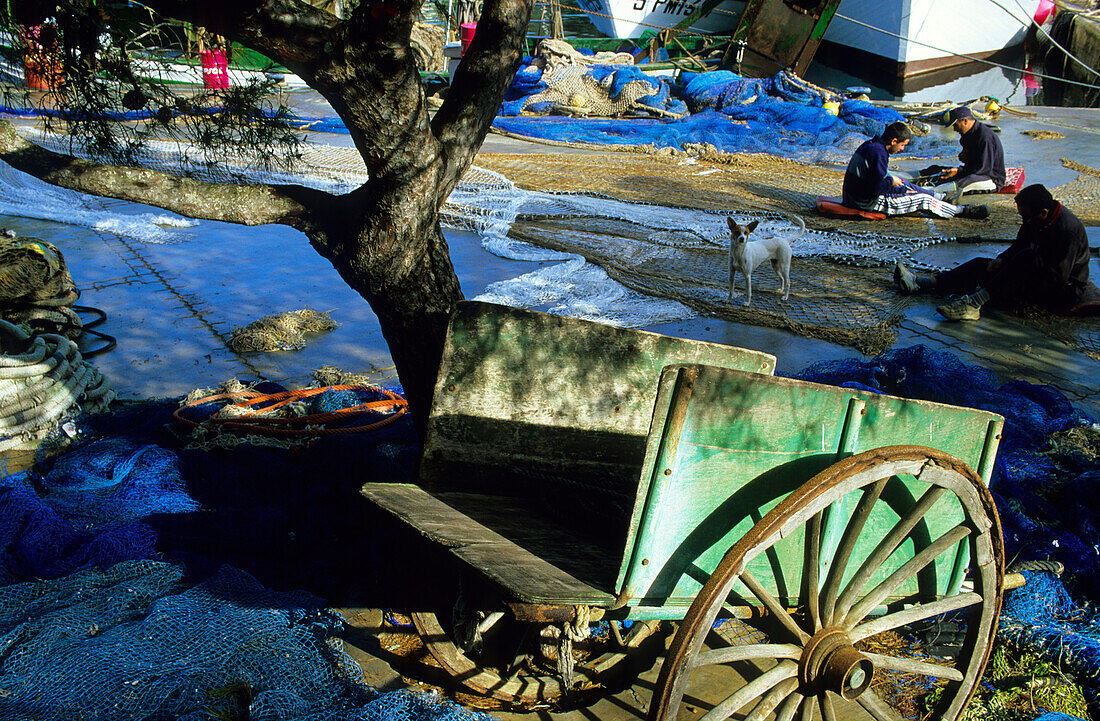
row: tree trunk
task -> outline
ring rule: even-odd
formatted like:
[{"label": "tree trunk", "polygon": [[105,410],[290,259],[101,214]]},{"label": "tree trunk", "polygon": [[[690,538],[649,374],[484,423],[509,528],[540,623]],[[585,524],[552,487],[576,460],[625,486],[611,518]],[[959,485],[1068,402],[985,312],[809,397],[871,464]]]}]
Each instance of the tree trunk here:
[{"label": "tree trunk", "polygon": [[[423,434],[428,418],[441,359],[448,321],[456,302],[462,299],[458,281],[447,253],[443,236],[438,226],[426,233],[429,244],[444,251],[422,256],[422,262],[382,292],[367,299],[378,317],[418,430]],[[414,240],[398,230],[398,244]],[[415,240],[424,240],[422,235]]]},{"label": "tree trunk", "polygon": [[449,317],[462,295],[438,219],[446,184],[440,181],[445,165],[439,157],[414,148],[399,149],[408,158],[420,157],[420,172],[391,183],[374,182],[338,199],[330,209],[313,208],[312,219],[323,221],[304,229],[318,253],[330,261],[344,280],[366,300],[377,315],[418,429],[423,433],[428,418]]}]

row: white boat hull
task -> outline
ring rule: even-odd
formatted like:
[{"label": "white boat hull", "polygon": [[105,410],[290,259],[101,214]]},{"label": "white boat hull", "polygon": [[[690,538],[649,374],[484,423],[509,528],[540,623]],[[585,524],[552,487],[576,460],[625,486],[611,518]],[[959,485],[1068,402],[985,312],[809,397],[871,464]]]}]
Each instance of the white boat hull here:
[{"label": "white boat hull", "polygon": [[[842,0],[824,36],[825,42],[849,49],[870,60],[878,59],[897,66],[899,78],[967,62],[963,55],[981,58],[1021,43],[1039,5],[1039,0]],[[699,7],[702,0],[578,0],[581,6],[599,31],[611,38],[638,38],[646,29],[659,29],[674,26]],[[734,30],[746,4],[743,0],[726,0],[692,26],[692,31],[727,35]]]},{"label": "white boat hull", "polygon": [[[702,0],[577,0],[597,29],[606,36],[614,38],[638,38],[648,29],[658,30],[676,25],[702,5]],[[745,5],[745,0],[725,0],[713,10],[699,19],[691,28],[692,32],[715,34],[729,34],[736,26]]]},{"label": "white boat hull", "polygon": [[1022,43],[1040,0],[895,0],[889,3],[878,0],[842,0],[824,36],[826,42],[861,51],[897,65],[899,78],[967,62],[964,54],[978,59]]}]

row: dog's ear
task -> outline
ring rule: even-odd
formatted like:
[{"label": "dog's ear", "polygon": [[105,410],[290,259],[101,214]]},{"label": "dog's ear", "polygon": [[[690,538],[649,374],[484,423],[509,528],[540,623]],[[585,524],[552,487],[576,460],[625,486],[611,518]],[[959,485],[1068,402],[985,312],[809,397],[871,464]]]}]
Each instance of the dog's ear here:
[{"label": "dog's ear", "polygon": [[752,222],[746,226],[746,232],[749,233],[753,232],[759,224],[759,220],[757,220]]},{"label": "dog's ear", "polygon": [[727,217],[727,222],[729,227],[732,232],[737,233],[740,231],[740,227],[735,221],[732,217]]}]

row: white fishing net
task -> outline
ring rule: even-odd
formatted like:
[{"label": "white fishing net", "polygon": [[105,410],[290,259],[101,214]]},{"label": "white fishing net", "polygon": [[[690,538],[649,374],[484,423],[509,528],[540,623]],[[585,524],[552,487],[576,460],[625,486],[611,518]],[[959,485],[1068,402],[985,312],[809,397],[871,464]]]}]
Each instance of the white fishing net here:
[{"label": "white fishing net", "polygon": [[[490,284],[478,298],[518,307],[543,309],[556,313],[634,327],[693,317],[697,313],[683,303],[637,292],[609,279],[605,272],[576,253],[544,248],[509,236],[516,221],[573,221],[576,232],[607,231],[639,241],[638,262],[660,263],[665,256],[671,263],[682,249],[728,248],[727,213],[623,201],[595,194],[538,192],[521,189],[498,172],[471,166],[442,209],[440,218],[445,228],[477,233],[485,250],[506,259],[540,262],[544,265],[522,276]],[[356,149],[307,143],[292,163],[277,167],[245,153],[212,158],[196,147],[173,141],[149,140],[134,158],[143,167],[212,182],[242,184],[298,184],[333,193],[347,193],[367,180],[367,171]],[[860,265],[884,265],[898,259],[912,260],[913,252],[940,239],[895,239],[881,236],[806,230],[798,218],[767,212],[733,214],[742,223],[760,220],[755,236],[780,235],[791,241],[796,257],[818,257]],[[62,205],[72,208],[71,194],[5,168],[0,181],[16,190],[3,192],[0,211],[27,215],[31,199],[54,207],[31,217],[64,217],[70,213],[56,213]],[[76,139],[24,127],[20,130],[33,142],[53,151],[91,159]],[[96,199],[76,206],[88,225],[118,222],[116,214],[96,210]],[[155,227],[176,222],[170,216],[146,216],[127,221]],[[14,200],[22,209],[4,205]]]}]

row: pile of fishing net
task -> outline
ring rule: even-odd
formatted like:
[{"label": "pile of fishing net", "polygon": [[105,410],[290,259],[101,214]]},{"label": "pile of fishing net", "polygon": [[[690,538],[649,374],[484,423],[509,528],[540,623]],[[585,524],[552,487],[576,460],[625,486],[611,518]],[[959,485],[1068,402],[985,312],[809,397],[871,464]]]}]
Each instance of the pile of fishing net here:
[{"label": "pile of fishing net", "polygon": [[27,323],[32,327],[59,333],[73,339],[78,338],[81,332],[81,320],[72,307],[79,295],[62,253],[52,244],[33,238],[20,238],[10,231],[3,231],[0,235],[0,317],[15,324]]},{"label": "pile of fishing net", "polygon": [[558,113],[584,117],[615,117],[631,111],[664,116],[679,117],[688,111],[684,102],[672,97],[667,79],[650,77],[633,65],[633,57],[627,53],[603,53],[596,55],[576,50],[562,40],[545,39],[540,42],[535,56],[522,66],[516,74],[502,104],[500,115],[513,116],[524,114],[544,115]]},{"label": "pile of fishing net", "polygon": [[[673,94],[682,97],[692,113],[676,120],[640,118],[625,120],[599,119],[499,117],[492,124],[495,130],[514,135],[556,142],[592,145],[632,145],[684,149],[687,144],[708,144],[725,153],[773,153],[803,162],[846,162],[860,143],[882,131],[887,124],[904,119],[898,112],[857,99],[843,100],[784,71],[770,78],[748,79],[728,71],[714,71],[706,73],[682,73],[681,86],[672,88]],[[915,137],[907,148],[907,154],[922,157],[953,155],[955,150],[947,141],[931,137]],[[503,116],[513,115],[506,101]]]},{"label": "pile of fishing net", "polygon": [[992,411],[1005,416],[1004,430],[991,482],[1004,533],[1006,556],[1011,562],[1056,560],[1066,567],[1062,579],[1048,572],[1024,571],[1028,585],[1007,593],[1002,614],[1000,638],[1037,652],[1079,683],[1092,703],[1100,699],[1100,619],[1094,606],[1100,596],[1100,495],[1095,491],[1100,480],[1100,432],[1093,418],[1076,408],[1054,387],[1015,381],[1000,384],[992,372],[960,361],[955,355],[918,346],[888,351],[868,361],[850,360],[814,364],[798,374],[797,378]]},{"label": "pile of fishing net", "polygon": [[437,697],[403,691],[380,693],[363,684],[360,668],[340,647],[341,618],[308,593],[272,591],[247,574],[226,565],[195,585],[188,582],[180,565],[149,560],[121,562],[105,570],[90,568],[56,580],[29,581],[0,588],[0,632],[8,643],[0,667],[5,681],[0,711],[5,718],[171,719],[197,721],[211,718],[301,721],[472,721],[486,718]]},{"label": "pile of fishing net", "polygon": [[172,417],[191,429],[192,442],[188,448],[232,448],[242,443],[278,446],[288,448],[311,444],[321,435],[359,434],[378,430],[393,423],[403,416],[407,408],[406,400],[396,393],[372,384],[352,383],[274,392],[261,392],[234,381],[231,386],[195,391],[188,395]]},{"label": "pile of fishing net", "polygon": [[229,345],[236,352],[259,352],[299,350],[305,347],[308,337],[334,329],[338,326],[328,313],[307,309],[267,315],[242,327],[234,329],[230,332]]},{"label": "pile of fishing net", "polygon": [[[707,73],[689,73],[684,76],[684,96],[694,114],[714,109],[735,121],[742,121],[757,132],[772,133],[782,130],[788,133],[802,133],[817,139],[817,143],[856,148],[866,138],[880,133],[886,125],[904,118],[895,110],[876,106],[864,99],[845,99],[827,90],[817,87],[786,71],[782,71],[769,78],[755,79],[742,77],[729,71],[716,71]],[[762,138],[761,147],[767,147],[767,138]],[[910,144],[920,146],[918,138]]]}]

